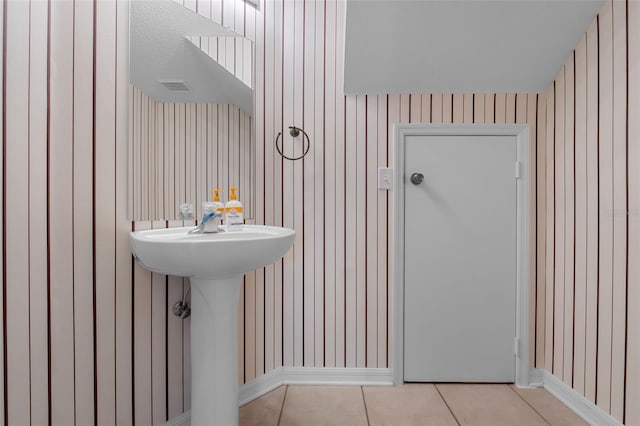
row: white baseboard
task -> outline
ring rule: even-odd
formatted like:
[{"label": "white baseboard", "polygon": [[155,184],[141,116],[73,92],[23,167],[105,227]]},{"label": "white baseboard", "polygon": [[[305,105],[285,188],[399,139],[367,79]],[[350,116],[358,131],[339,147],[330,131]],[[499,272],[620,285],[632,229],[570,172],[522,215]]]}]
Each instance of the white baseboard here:
[{"label": "white baseboard", "polygon": [[[239,393],[239,406],[244,405],[282,385],[345,385],[392,386],[392,374],[391,369],[367,368],[337,368],[293,367],[279,367],[250,382],[240,386]],[[190,416],[192,412],[188,411],[166,422],[167,426],[190,426]]]},{"label": "white baseboard", "polygon": [[[240,386],[239,393],[239,402],[240,406],[244,405],[282,385],[351,385],[392,386],[392,369],[338,368],[288,367],[279,367],[246,384]],[[617,420],[578,393],[548,371],[540,369],[531,369],[529,375],[530,387],[543,387],[591,425],[604,426],[623,426]],[[168,426],[189,426],[191,413],[188,411],[166,422]]]},{"label": "white baseboard", "polygon": [[[279,367],[246,384],[240,386],[239,393],[239,402],[240,406],[244,405],[282,385],[350,385],[389,386],[393,385],[391,369],[290,367]],[[617,420],[578,393],[548,371],[540,369],[531,369],[529,375],[530,387],[543,387],[591,425],[604,426],[623,426]],[[191,413],[188,411],[166,422],[168,426],[189,426]]]},{"label": "white baseboard", "polygon": [[239,393],[239,405],[242,406],[277,388],[283,384],[283,368],[279,367],[247,383],[240,386]]},{"label": "white baseboard", "polygon": [[542,383],[547,390],[591,425],[604,426],[622,426],[622,424],[595,404],[585,398],[547,370],[533,369],[530,373],[530,379],[533,386],[533,377],[540,378]]},{"label": "white baseboard", "polygon": [[191,422],[191,412],[190,410],[184,413],[183,413],[178,416],[171,419],[165,424],[168,426],[190,426]]},{"label": "white baseboard", "polygon": [[373,368],[324,368],[302,367],[283,367],[283,380],[282,384],[291,385],[347,385],[392,386],[392,376],[391,369]]},{"label": "white baseboard", "polygon": [[529,373],[529,386],[537,388],[544,387],[544,379],[543,370],[539,369],[531,369]]}]

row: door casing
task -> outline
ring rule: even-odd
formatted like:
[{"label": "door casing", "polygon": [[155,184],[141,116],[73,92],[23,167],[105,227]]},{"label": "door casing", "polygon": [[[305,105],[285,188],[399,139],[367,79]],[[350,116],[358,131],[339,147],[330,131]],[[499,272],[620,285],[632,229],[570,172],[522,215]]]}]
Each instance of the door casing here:
[{"label": "door casing", "polygon": [[[405,176],[405,142],[407,136],[514,136],[517,147],[518,175],[517,184],[516,255],[516,338],[514,344],[514,352],[516,356],[515,384],[520,387],[529,386],[529,316],[530,224],[530,184],[531,180],[530,161],[530,130],[528,125],[444,125],[422,124],[396,124],[394,128],[393,166],[394,170],[393,208],[392,215],[394,237],[393,248],[393,317],[392,370],[394,385],[401,385],[404,381],[404,202],[404,183],[409,178]],[[517,167],[514,163],[514,175]]]}]

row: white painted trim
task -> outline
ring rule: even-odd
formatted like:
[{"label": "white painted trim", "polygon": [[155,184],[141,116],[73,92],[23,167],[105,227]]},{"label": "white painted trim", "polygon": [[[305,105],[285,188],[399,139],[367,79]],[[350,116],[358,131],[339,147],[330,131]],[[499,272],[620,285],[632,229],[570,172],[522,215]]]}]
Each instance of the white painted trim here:
[{"label": "white painted trim", "polygon": [[279,367],[262,375],[248,383],[241,385],[239,391],[239,405],[242,406],[277,388],[283,384],[284,380],[282,367]]},{"label": "white painted trim", "polygon": [[539,369],[531,369],[529,375],[529,387],[534,388],[539,388],[544,387],[544,379],[543,370]]},{"label": "white painted trim", "polygon": [[529,335],[530,291],[530,242],[530,193],[531,189],[530,146],[530,129],[528,125],[512,126],[513,131],[517,131],[517,156],[520,163],[521,177],[516,181],[517,185],[517,271],[516,298],[517,302],[516,327],[516,337],[520,345],[519,354],[516,358],[516,385],[523,386],[528,386],[530,381],[529,374],[530,369],[529,356],[529,347],[530,339]]},{"label": "white painted trim", "polygon": [[357,385],[380,386],[392,386],[392,375],[390,369],[374,368],[302,368],[288,367],[283,369],[284,384],[289,385]]},{"label": "white painted trim", "polygon": [[392,356],[393,383],[398,386],[404,382],[404,270],[402,266],[404,259],[404,191],[401,190],[404,179],[405,137],[412,136],[460,135],[465,136],[515,136],[517,145],[517,159],[522,165],[521,169],[522,175],[517,181],[517,240],[516,325],[516,338],[520,341],[519,354],[516,358],[515,373],[516,386],[529,386],[529,257],[530,161],[529,156],[530,150],[529,125],[457,125],[401,124],[394,126],[394,195],[393,222],[395,239],[392,252],[394,269],[393,292],[393,333]]},{"label": "white painted trim", "polygon": [[191,410],[182,413],[182,414],[167,421],[166,425],[169,426],[190,426],[191,422]]},{"label": "white painted trim", "polygon": [[[388,386],[392,384],[392,373],[390,369],[325,368],[309,368],[279,367],[240,387],[240,402],[241,406],[261,396],[282,385],[292,384],[303,385],[375,385]],[[618,421],[554,376],[549,371],[538,369],[533,369],[529,371],[530,387],[544,387],[559,400],[590,424],[601,426],[623,426]],[[166,422],[166,426],[189,426],[192,412],[188,411]]]},{"label": "white painted trim", "polygon": [[[282,385],[333,385],[356,386],[364,385],[371,386],[392,386],[392,376],[391,369],[373,368],[325,368],[303,367],[279,367],[250,382],[240,386],[239,393],[239,405],[242,406],[277,388]],[[166,426],[190,426],[191,411],[188,411],[166,422]]]},{"label": "white painted trim", "polygon": [[531,371],[530,377],[540,377],[545,388],[559,400],[587,422],[592,425],[605,426],[622,426],[622,424],[599,407],[581,395],[547,370],[535,369]]},{"label": "white painted trim", "polygon": [[391,362],[394,385],[399,386],[404,382],[404,266],[404,191],[399,190],[404,182],[404,175],[405,163],[399,159],[405,159],[405,144],[400,142],[403,131],[400,126],[394,125],[394,157],[393,178],[394,186],[392,190],[393,197],[392,221],[394,228],[394,239],[390,255],[392,259],[391,265],[394,265],[392,286],[392,308],[389,320],[392,325],[392,337]]}]

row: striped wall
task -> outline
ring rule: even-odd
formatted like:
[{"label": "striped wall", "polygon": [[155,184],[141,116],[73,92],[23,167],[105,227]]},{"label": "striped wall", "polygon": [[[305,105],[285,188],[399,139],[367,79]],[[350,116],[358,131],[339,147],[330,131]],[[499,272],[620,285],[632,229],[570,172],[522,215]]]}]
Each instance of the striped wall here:
[{"label": "striped wall", "polygon": [[[298,230],[296,245],[283,261],[247,275],[240,303],[240,381],[246,382],[280,365],[384,367],[389,366],[389,286],[392,232],[389,194],[376,190],[376,168],[391,164],[391,133],[394,122],[464,122],[529,123],[537,141],[536,213],[537,241],[532,304],[532,359],[537,367],[546,368],[628,424],[640,424],[637,402],[640,398],[638,307],[638,216],[637,133],[638,85],[637,28],[623,23],[639,21],[636,1],[606,6],[547,94],[447,94],[344,97],[341,93],[344,3],[329,1],[264,1],[259,12],[240,2],[187,2],[190,7],[235,27],[256,42],[255,181],[255,222],[288,226]],[[170,316],[168,308],[189,285],[179,278],[152,275],[132,263],[127,240],[128,230],[183,225],[173,221],[131,221],[128,217],[128,153],[127,1],[35,1],[3,2],[2,121],[2,261],[3,385],[5,424],[157,424],[190,408],[189,322]],[[311,136],[312,149],[303,162],[282,161],[272,146],[276,133],[290,125],[302,126]],[[302,147],[289,140],[288,149],[299,153]]]},{"label": "striped wall", "polygon": [[[391,274],[391,211],[388,192],[377,190],[377,168],[391,165],[392,124],[403,122],[466,123],[531,123],[535,139],[538,95],[476,94],[398,95],[346,97],[342,94],[344,3],[332,1],[266,1],[258,12],[246,5],[244,10],[255,14],[255,27],[252,31],[246,19],[239,33],[255,35],[256,212],[255,222],[291,227],[297,230],[297,242],[284,260],[257,272],[254,282],[245,287],[244,346],[245,379],[249,380],[280,365],[292,366],[385,367],[389,366],[389,278]],[[312,147],[304,161],[292,162],[284,160],[277,154],[274,144],[277,133],[293,125],[304,128],[310,136]],[[183,4],[219,22],[238,23],[238,4],[198,1]],[[286,138],[287,155],[299,155],[303,148],[301,142]],[[225,15],[227,10],[235,11],[235,19]]]},{"label": "striped wall", "polygon": [[620,421],[630,425],[640,425],[640,252],[640,130],[637,119],[640,111],[640,2],[607,1],[546,94],[546,136],[539,147],[545,160],[538,163],[539,181],[539,224],[546,229],[546,243],[538,246],[538,258],[546,261],[546,274],[538,277],[538,300],[544,300],[545,311],[539,311],[539,320],[545,323],[544,340],[539,334],[538,347],[539,355],[538,366],[546,369]]},{"label": "striped wall", "polygon": [[206,54],[248,86],[254,88],[253,44],[260,35],[256,33],[258,27],[259,11],[247,4],[242,0],[172,0],[175,2],[233,31],[243,37],[207,36],[187,36],[187,39],[197,46]]},{"label": "striped wall", "polygon": [[[127,77],[127,2],[24,2],[3,2],[5,53],[3,64],[3,207],[2,318],[4,325],[4,418],[5,424],[129,424],[157,424],[190,408],[189,320],[181,321],[167,312],[188,288],[183,279],[153,275],[132,263],[127,240],[128,230],[183,225],[182,221],[129,221],[127,171],[134,156],[128,146],[129,92]],[[384,367],[389,366],[388,279],[391,273],[388,194],[375,189],[376,166],[389,164],[391,126],[397,122],[535,122],[535,95],[413,95],[346,98],[341,95],[341,55],[344,3],[267,3],[255,17],[257,39],[255,183],[255,221],[297,228],[299,241],[284,261],[247,275],[240,305],[240,381],[246,382],[280,365]],[[294,124],[304,127],[312,139],[312,150],[304,162],[288,163],[276,155],[272,142],[279,129]],[[289,139],[287,149],[299,153],[301,148]]]},{"label": "striped wall", "polygon": [[201,202],[212,199],[214,188],[221,189],[223,199],[228,199],[230,187],[237,186],[244,205],[246,218],[252,218],[255,179],[253,175],[255,150],[253,141],[251,117],[234,105],[168,103],[158,102],[129,85],[129,175],[129,217],[135,220],[151,220],[174,219],[179,217],[179,205],[187,201],[193,205],[195,218],[200,218],[202,214]]},{"label": "striped wall", "polygon": [[[6,424],[6,364],[5,360],[6,358],[5,349],[6,341],[5,312],[6,290],[5,259],[4,254],[6,250],[5,236],[5,211],[4,207],[5,197],[5,145],[6,147],[5,116],[6,93],[5,86],[5,60],[0,61],[0,71],[3,77],[2,84],[2,102],[0,102],[0,113],[2,117],[0,121],[0,140],[2,143],[2,167],[0,175],[0,189],[2,197],[3,207],[0,211],[0,222],[3,224],[0,227],[0,237],[2,241],[0,248],[0,253],[3,259],[0,265],[0,276],[2,287],[2,291],[0,295],[0,326],[2,331],[0,343],[3,349],[0,353],[0,380],[2,384],[0,387],[0,421],[2,425]],[[4,4],[0,8],[0,23],[3,35],[3,41],[0,48],[3,59],[5,56],[5,47],[6,43],[5,30],[5,9]]]},{"label": "striped wall", "polygon": [[[253,87],[253,43],[254,39],[250,39],[243,37],[199,37],[187,36],[186,38],[199,48],[210,57],[239,79],[246,85],[251,88]],[[209,14],[203,10],[199,12],[210,18]],[[242,16],[247,10],[245,9],[239,12]],[[182,1],[173,0],[181,5]],[[250,25],[252,29],[255,25]],[[253,17],[248,16],[249,20]]]},{"label": "striped wall", "polygon": [[75,1],[4,1],[1,6],[4,44],[2,96],[2,197],[2,260],[3,380],[4,407],[3,423],[14,425],[121,423],[129,422],[133,415],[132,350],[131,257],[126,236],[132,224],[127,218],[127,84],[128,4],[124,1],[97,2]]}]

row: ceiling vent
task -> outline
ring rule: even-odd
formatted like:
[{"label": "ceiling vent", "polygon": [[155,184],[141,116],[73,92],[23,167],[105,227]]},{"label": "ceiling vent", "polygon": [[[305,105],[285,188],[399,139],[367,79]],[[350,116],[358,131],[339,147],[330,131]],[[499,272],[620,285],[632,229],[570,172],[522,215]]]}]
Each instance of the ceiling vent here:
[{"label": "ceiling vent", "polygon": [[159,84],[160,82],[167,90],[172,91],[189,91],[190,89],[184,81],[180,80],[159,80]]}]

